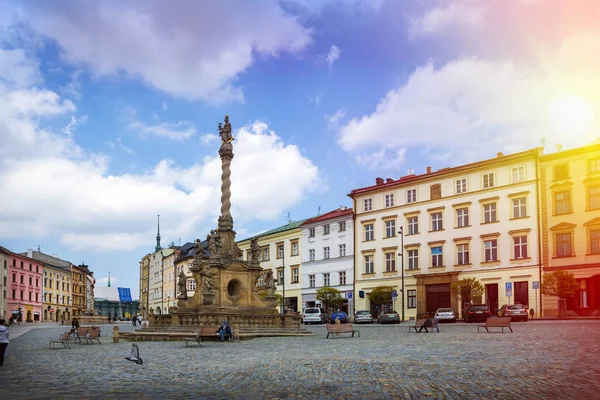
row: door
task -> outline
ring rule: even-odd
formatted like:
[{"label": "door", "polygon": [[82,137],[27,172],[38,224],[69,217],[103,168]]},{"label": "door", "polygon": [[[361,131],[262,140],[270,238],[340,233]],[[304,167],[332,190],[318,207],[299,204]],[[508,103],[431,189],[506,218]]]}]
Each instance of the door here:
[{"label": "door", "polygon": [[514,304],[521,304],[525,306],[529,306],[528,286],[528,282],[527,281],[521,282],[515,282],[514,285]]},{"label": "door", "polygon": [[432,314],[439,308],[452,308],[451,299],[450,284],[437,284],[433,285],[426,285],[426,312]]},{"label": "door", "polygon": [[486,304],[489,308],[492,315],[496,314],[499,308],[498,299],[498,283],[492,284],[486,284],[485,286]]}]

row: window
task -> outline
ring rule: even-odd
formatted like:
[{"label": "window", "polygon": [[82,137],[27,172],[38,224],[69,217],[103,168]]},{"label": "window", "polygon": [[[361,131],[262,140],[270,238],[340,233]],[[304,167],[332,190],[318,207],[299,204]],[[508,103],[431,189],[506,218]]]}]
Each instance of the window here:
[{"label": "window", "polygon": [[346,245],[344,244],[340,244],[339,247],[339,257],[343,257],[346,256]]},{"label": "window", "polygon": [[469,211],[468,207],[463,207],[465,208],[459,208],[456,210],[457,220],[457,227],[461,228],[464,227],[468,227],[469,225]]},{"label": "window", "polygon": [[389,238],[397,236],[396,235],[395,220],[390,220],[385,222],[386,230],[386,238]]},{"label": "window", "polygon": [[372,209],[372,198],[368,198],[363,200],[363,211],[371,211]]},{"label": "window", "polygon": [[525,181],[525,170],[524,166],[520,166],[511,169],[511,173],[512,183],[515,183]]},{"label": "window", "polygon": [[487,173],[483,174],[483,185],[482,185],[484,189],[489,188],[491,188],[495,186],[495,175],[492,171],[492,173]]},{"label": "window", "polygon": [[407,219],[408,225],[408,234],[410,235],[417,234],[419,233],[418,224],[418,216],[412,216],[414,217],[410,217]]},{"label": "window", "polygon": [[568,178],[568,169],[567,164],[563,164],[561,165],[556,165],[554,168],[554,180],[556,181],[567,180]]},{"label": "window", "polygon": [[188,281],[189,285],[188,284],[189,289],[187,290],[194,291],[196,290],[196,283],[194,279],[192,279]]},{"label": "window", "polygon": [[315,261],[315,249],[309,249],[309,261]]},{"label": "window", "polygon": [[24,300],[24,291],[21,290],[20,293],[20,299],[23,300]]},{"label": "window", "polygon": [[464,193],[467,191],[467,182],[466,178],[460,178],[462,179],[457,179],[455,182],[455,190],[457,194]]},{"label": "window", "polygon": [[346,285],[346,272],[344,271],[340,272],[339,273],[339,279],[340,285]]},{"label": "window", "polygon": [[526,207],[526,199],[527,198],[524,197],[520,198],[512,199],[513,218],[524,218],[527,216]]},{"label": "window", "polygon": [[462,244],[458,244],[457,247],[457,264],[460,265],[466,265],[470,264],[469,249],[469,245],[468,243],[464,243]]},{"label": "window", "polygon": [[12,282],[16,282],[16,275],[14,272],[12,275]]},{"label": "window", "polygon": [[557,215],[569,213],[571,212],[570,205],[570,195],[569,191],[564,191],[560,192],[555,192],[554,194],[555,214]]},{"label": "window", "polygon": [[484,223],[487,223],[496,222],[496,203],[489,203],[483,205],[484,211]]},{"label": "window", "polygon": [[324,247],[323,250],[323,254],[324,254],[323,258],[325,259],[329,259],[330,257],[330,247]]},{"label": "window", "polygon": [[385,197],[385,207],[390,207],[394,206],[394,194],[386,194]]},{"label": "window", "polygon": [[497,261],[497,239],[491,239],[489,240],[485,240],[484,243],[484,261],[487,262]]},{"label": "window", "polygon": [[407,308],[411,309],[416,308],[416,290],[408,290],[407,293]]},{"label": "window", "polygon": [[338,227],[338,231],[341,232],[345,231],[346,229],[346,221],[340,221]]},{"label": "window", "polygon": [[408,269],[410,270],[414,270],[419,269],[419,262],[418,249],[410,249],[412,250],[408,250]]},{"label": "window", "polygon": [[324,225],[323,228],[323,234],[329,234],[330,232],[330,225]]},{"label": "window", "polygon": [[597,186],[593,187],[589,187],[588,190],[588,204],[589,210],[593,210],[600,209],[600,186]]},{"label": "window", "polygon": [[515,236],[514,238],[513,236],[513,241],[514,259],[528,258],[528,255],[527,240],[527,236]]},{"label": "window", "polygon": [[593,254],[600,254],[600,230],[591,230],[590,233],[590,253]]},{"label": "window", "polygon": [[16,289],[12,289],[12,299],[16,299]]},{"label": "window", "polygon": [[596,159],[594,159],[589,161],[589,172],[593,174],[594,173],[599,173],[600,171],[600,158]]},{"label": "window", "polygon": [[315,228],[309,228],[309,237],[315,237]]},{"label": "window", "polygon": [[299,281],[299,269],[298,267],[294,267],[291,269],[292,273],[292,283],[298,283]]},{"label": "window", "polygon": [[556,241],[557,249],[556,253],[557,257],[565,257],[572,256],[571,233],[556,234]]},{"label": "window", "polygon": [[20,283],[23,284],[24,284],[24,277],[22,274],[20,277]]},{"label": "window", "polygon": [[414,189],[408,189],[406,192],[406,202],[408,203],[412,203],[417,201],[416,192],[416,188],[412,188]]},{"label": "window", "polygon": [[442,216],[442,212],[436,212],[431,214],[432,231],[440,231],[443,229]]},{"label": "window", "polygon": [[309,275],[309,286],[310,288],[314,288],[315,286],[315,275]]},{"label": "window", "polygon": [[291,242],[291,255],[293,256],[297,256],[299,253],[299,245],[298,241],[295,241]]},{"label": "window", "polygon": [[436,247],[431,247],[432,261],[432,267],[439,267],[443,266],[443,250],[442,246],[434,246]]},{"label": "window", "polygon": [[330,286],[330,275],[329,273],[325,273],[323,274],[324,286]]},{"label": "window", "polygon": [[284,281],[284,272],[283,268],[279,268],[277,272],[277,280],[278,280],[277,284],[279,285],[283,285]]},{"label": "window", "polygon": [[266,261],[270,260],[270,256],[269,247],[267,246],[268,247],[264,247],[259,255],[259,261]]},{"label": "window", "polygon": [[395,272],[395,253],[385,253],[386,268],[386,272]]},{"label": "window", "polygon": [[280,259],[284,257],[284,244],[277,244],[277,258]]},{"label": "window", "polygon": [[374,231],[373,224],[366,224],[364,228],[365,234],[365,241],[370,241],[374,240]]},{"label": "window", "polygon": [[33,284],[33,278],[31,277],[29,277],[29,286],[32,286]]},{"label": "window", "polygon": [[373,274],[374,272],[374,267],[373,256],[371,255],[365,255],[364,258],[365,274]]}]

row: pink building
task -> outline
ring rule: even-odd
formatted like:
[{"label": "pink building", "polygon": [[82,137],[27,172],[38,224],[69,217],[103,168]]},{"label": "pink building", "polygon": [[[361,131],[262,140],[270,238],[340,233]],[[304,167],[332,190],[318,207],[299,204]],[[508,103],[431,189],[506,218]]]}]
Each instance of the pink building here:
[{"label": "pink building", "polygon": [[42,285],[43,271],[43,264],[40,262],[31,258],[10,252],[8,267],[8,305],[9,315],[16,319],[20,315],[23,322],[41,322],[43,300],[43,289]]}]

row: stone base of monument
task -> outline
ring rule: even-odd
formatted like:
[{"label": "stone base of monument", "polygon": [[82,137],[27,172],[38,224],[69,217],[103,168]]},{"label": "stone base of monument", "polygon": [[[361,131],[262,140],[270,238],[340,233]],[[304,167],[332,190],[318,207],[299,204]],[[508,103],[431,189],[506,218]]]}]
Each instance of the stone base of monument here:
[{"label": "stone base of monument", "polygon": [[[79,321],[80,326],[81,325],[94,325],[107,324],[108,322],[108,317],[106,316],[94,316],[81,315],[76,317]],[[69,324],[70,326],[71,321],[65,321],[65,324]]]}]

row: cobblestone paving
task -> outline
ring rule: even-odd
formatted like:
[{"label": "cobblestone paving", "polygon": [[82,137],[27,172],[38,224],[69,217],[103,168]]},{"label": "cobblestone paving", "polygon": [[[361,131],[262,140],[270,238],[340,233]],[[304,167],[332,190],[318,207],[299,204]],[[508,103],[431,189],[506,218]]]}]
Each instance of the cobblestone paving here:
[{"label": "cobblestone paving", "polygon": [[[48,350],[48,341],[69,328],[52,326],[31,329],[12,340],[8,347],[5,364],[0,369],[0,399],[96,398],[109,399],[133,398],[150,399],[260,399],[387,399],[404,398],[455,399],[476,398],[529,399],[600,398],[600,321],[533,321],[513,324],[514,333],[477,333],[477,324],[458,324],[441,325],[441,333],[409,334],[407,325],[358,325],[362,337],[325,339],[325,326],[310,327],[317,336],[298,338],[262,338],[231,342],[207,342],[202,347],[185,347],[184,342],[138,342],[144,365],[137,365],[123,358],[129,355],[131,343],[123,340],[117,345],[111,342],[112,326],[102,326],[102,345],[72,345],[72,350]],[[121,324],[119,329],[132,330],[132,326]]]}]

